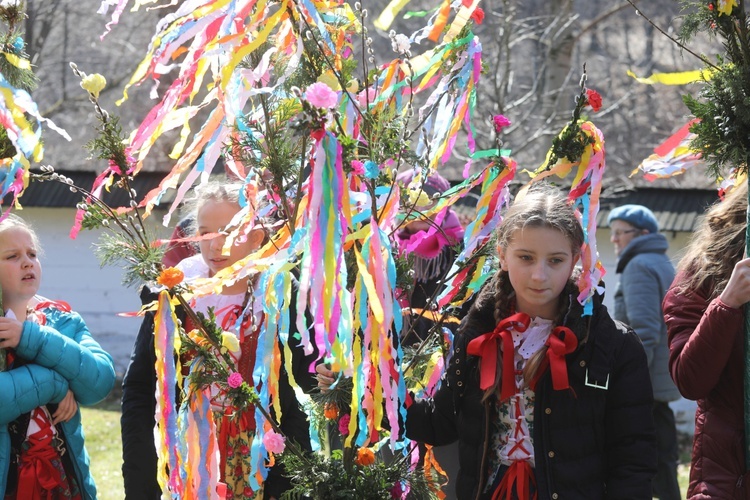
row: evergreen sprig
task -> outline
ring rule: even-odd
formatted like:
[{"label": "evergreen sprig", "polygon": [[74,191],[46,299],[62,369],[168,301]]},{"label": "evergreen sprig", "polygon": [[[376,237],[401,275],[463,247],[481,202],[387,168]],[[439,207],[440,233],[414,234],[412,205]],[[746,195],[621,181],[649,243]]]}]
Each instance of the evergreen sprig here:
[{"label": "evergreen sprig", "polygon": [[724,178],[728,169],[735,168],[738,173],[747,172],[750,151],[750,56],[749,26],[743,2],[733,8],[730,14],[721,13],[716,1],[683,0],[684,20],[679,39],[685,45],[699,33],[706,33],[710,36],[720,38],[725,52],[717,57],[717,64],[707,64],[711,72],[706,72],[703,86],[697,99],[689,95],[683,96],[683,100],[690,111],[699,120],[692,125],[690,131],[696,135],[689,146],[700,153],[706,164],[708,174],[715,179]]},{"label": "evergreen sprig", "polygon": [[408,499],[429,500],[438,498],[437,493],[430,487],[439,483],[436,472],[429,472],[430,481],[421,468],[410,470],[409,461],[401,458],[393,459],[390,464],[380,461],[367,466],[353,465],[352,470],[347,470],[347,462],[343,452],[339,451],[328,458],[322,454],[311,454],[305,463],[297,455],[284,453],[280,459],[289,473],[293,488],[282,495],[281,499],[288,500],[305,497],[331,500],[342,499],[381,500],[391,498],[402,498],[397,492],[409,490]]}]

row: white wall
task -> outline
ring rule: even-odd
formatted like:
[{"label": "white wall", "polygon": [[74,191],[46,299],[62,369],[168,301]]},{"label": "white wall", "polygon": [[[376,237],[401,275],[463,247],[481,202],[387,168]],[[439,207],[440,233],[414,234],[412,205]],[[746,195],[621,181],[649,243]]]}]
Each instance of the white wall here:
[{"label": "white wall", "polygon": [[[41,258],[43,276],[39,293],[47,298],[63,300],[69,303],[74,310],[81,314],[95,339],[114,357],[116,370],[119,376],[124,373],[141,319],[119,317],[118,313],[138,311],[141,306],[137,289],[124,287],[121,283],[123,273],[121,268],[113,266],[101,268],[92,247],[102,234],[101,230],[80,232],[76,240],[69,239],[69,232],[74,220],[75,209],[28,207],[16,213],[33,225],[41,241],[44,253]],[[169,230],[158,225],[162,214],[156,214],[148,221],[160,237],[168,237]]]}]

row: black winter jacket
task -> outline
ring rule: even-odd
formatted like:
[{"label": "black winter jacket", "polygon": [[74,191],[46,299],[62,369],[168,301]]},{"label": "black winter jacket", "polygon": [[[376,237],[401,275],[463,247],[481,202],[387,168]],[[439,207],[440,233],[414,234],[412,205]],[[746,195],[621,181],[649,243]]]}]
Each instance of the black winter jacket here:
[{"label": "black winter jacket", "polygon": [[[148,500],[161,498],[161,490],[156,479],[157,459],[154,441],[156,376],[153,328],[154,324],[154,313],[148,313],[141,325],[123,381],[121,428],[123,452],[123,464],[122,468],[126,499]],[[279,381],[279,391],[283,417],[279,425],[284,433],[305,449],[310,450],[309,429],[306,416],[301,410],[282,364],[282,374]],[[316,355],[304,356],[302,350],[292,346],[293,357],[292,364],[295,371],[295,379],[306,393],[313,389],[315,380],[307,370]],[[283,476],[283,468],[278,464],[270,470],[264,485],[264,496],[279,498],[283,492],[291,487],[289,479]],[[144,305],[155,300],[159,296],[144,286],[141,292],[141,299]],[[290,325],[294,325],[294,308],[290,306]],[[289,335],[291,342],[294,335]]]},{"label": "black winter jacket", "polygon": [[[611,318],[597,295],[592,316],[582,317],[582,308],[575,299],[577,291],[572,281],[567,288],[572,302],[563,324],[575,332],[579,340],[579,347],[566,358],[571,390],[553,391],[549,369],[538,381],[535,396],[533,437],[536,469],[535,474],[539,499],[651,499],[651,480],[656,468],[655,435],[651,412],[653,398],[645,351],[634,332]],[[460,468],[456,484],[457,499],[479,499],[486,485],[491,423],[497,417],[495,401],[481,402],[483,394],[479,386],[479,358],[466,355],[466,347],[470,340],[494,329],[495,285],[494,278],[481,290],[477,300],[462,323],[454,343],[453,355],[444,383],[432,400],[417,401],[407,410],[406,433],[411,439],[442,446],[458,439]]]}]

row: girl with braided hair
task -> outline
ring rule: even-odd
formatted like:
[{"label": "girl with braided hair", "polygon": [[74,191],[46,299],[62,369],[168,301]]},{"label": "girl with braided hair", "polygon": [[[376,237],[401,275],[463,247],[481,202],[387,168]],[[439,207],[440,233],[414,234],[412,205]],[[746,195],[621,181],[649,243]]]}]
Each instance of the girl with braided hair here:
[{"label": "girl with braided hair", "polygon": [[583,229],[566,197],[552,188],[534,187],[508,210],[498,230],[499,271],[481,290],[459,329],[445,381],[432,400],[416,400],[407,410],[406,431],[408,438],[438,446],[458,440],[460,469],[455,487],[458,499],[524,499],[528,498],[651,499],[651,479],[656,469],[655,437],[651,413],[652,393],[645,351],[634,332],[611,318],[598,294],[594,296],[592,315],[585,315],[578,298],[576,265],[584,242]]}]

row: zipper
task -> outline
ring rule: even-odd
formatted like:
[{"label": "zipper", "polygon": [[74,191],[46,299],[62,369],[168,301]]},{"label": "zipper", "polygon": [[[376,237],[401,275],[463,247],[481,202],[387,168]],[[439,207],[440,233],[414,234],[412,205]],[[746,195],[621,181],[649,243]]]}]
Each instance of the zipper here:
[{"label": "zipper", "polygon": [[485,426],[482,456],[479,472],[479,485],[475,499],[475,500],[479,500],[485,486],[486,464],[488,456],[489,441],[490,403],[489,399],[484,402],[485,412],[485,416],[484,420]]}]

